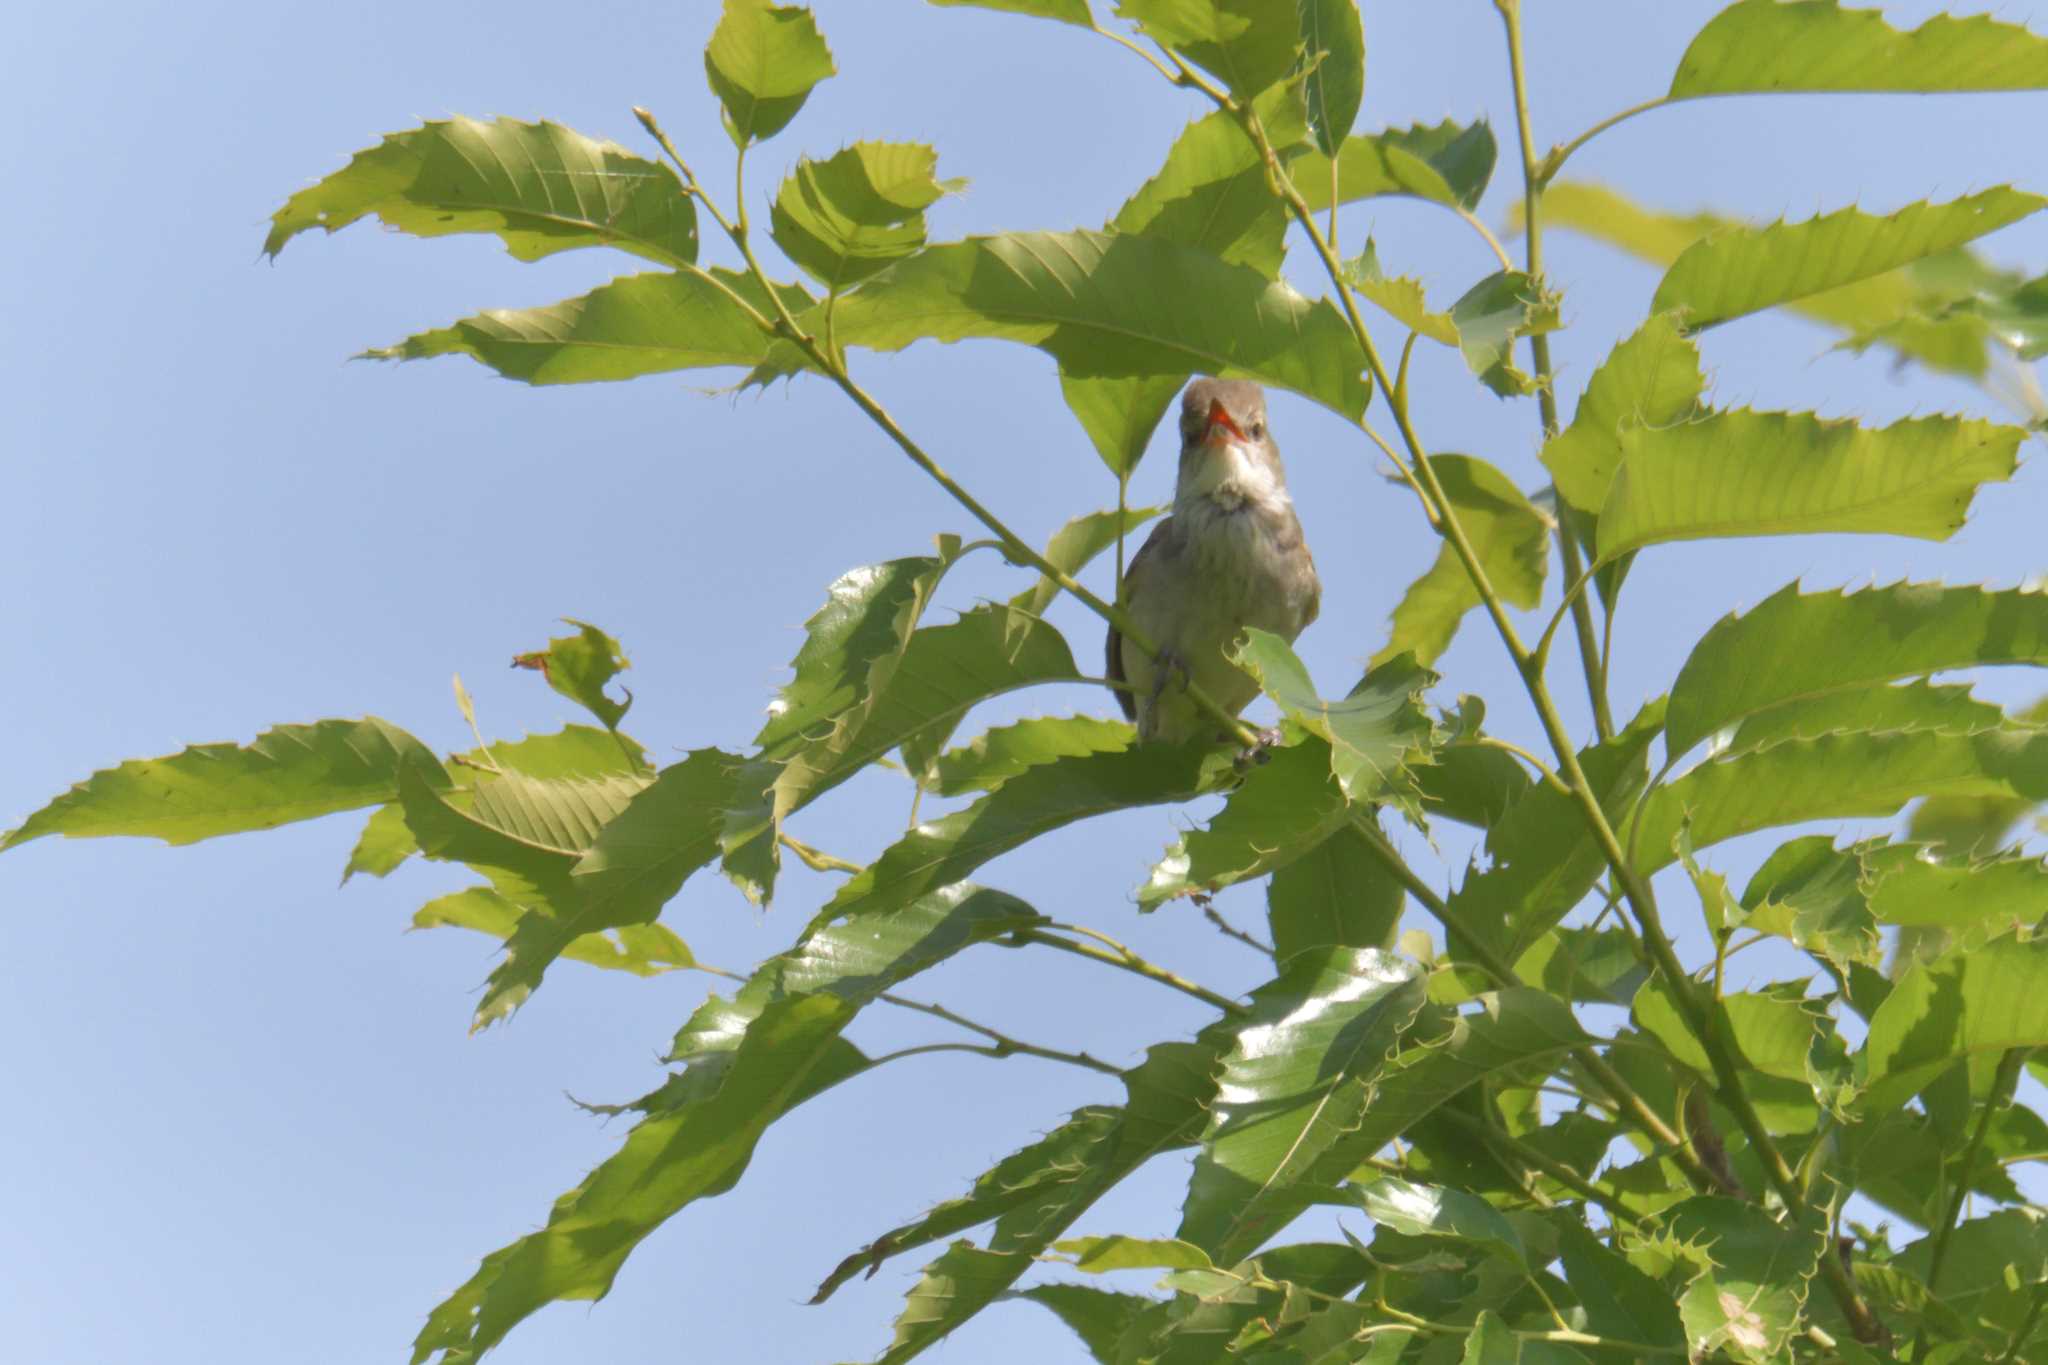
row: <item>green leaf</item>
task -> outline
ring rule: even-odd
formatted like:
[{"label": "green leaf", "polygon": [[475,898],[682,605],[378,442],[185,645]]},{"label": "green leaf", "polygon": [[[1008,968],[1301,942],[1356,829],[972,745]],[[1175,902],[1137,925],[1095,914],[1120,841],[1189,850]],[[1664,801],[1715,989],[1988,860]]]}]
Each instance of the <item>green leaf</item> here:
[{"label": "green leaf", "polygon": [[970,6],[1045,18],[1091,28],[1095,25],[1087,0],[928,0],[932,4],[942,7]]},{"label": "green leaf", "polygon": [[[603,933],[585,935],[570,942],[561,954],[563,958],[646,977],[697,965],[685,942],[662,924],[628,925]],[[523,912],[519,907],[489,887],[477,887],[432,900],[415,912],[411,925],[416,929],[452,927],[474,930],[502,940],[511,937]]]},{"label": "green leaf", "polygon": [[1652,307],[1655,312],[1683,310],[1687,327],[1694,330],[1887,273],[1916,260],[1948,250],[2024,218],[2048,205],[2048,199],[2002,187],[1944,204],[1916,203],[1882,219],[1850,208],[1800,223],[1729,229],[1694,243],[1674,262],[1658,286]]},{"label": "green leaf", "polygon": [[1966,17],[1938,15],[1910,32],[1895,31],[1875,9],[1841,9],[1835,0],[1815,0],[1789,5],[1772,0],[1740,0],[1720,13],[1694,38],[1681,59],[1667,97],[1677,99],[1726,94],[1838,91],[1905,92],[1998,91],[2048,88],[2048,39],[1980,14]]},{"label": "green leaf", "polygon": [[1360,833],[1347,822],[1319,844],[1275,872],[1267,888],[1268,924],[1278,963],[1308,950],[1327,946],[1390,949],[1394,944],[1406,892]]},{"label": "green leaf", "polygon": [[1412,196],[1468,212],[1478,206],[1496,161],[1497,145],[1489,124],[1483,119],[1463,125],[1448,120],[1436,125],[1421,125],[1350,137],[1336,157],[1337,179],[1333,201],[1329,157],[1311,151],[1291,164],[1290,175],[1309,206],[1316,211],[1370,197],[1393,195]]},{"label": "green leaf", "polygon": [[[1548,561],[1550,520],[1529,501],[1506,475],[1484,460],[1457,454],[1432,454],[1429,461],[1496,593],[1511,605],[1531,610],[1540,601]],[[1481,599],[1455,550],[1447,543],[1440,546],[1432,567],[1410,587],[1393,612],[1391,638],[1371,660],[1375,666],[1403,653],[1412,653],[1421,664],[1432,664],[1449,645],[1466,613],[1481,605]]]},{"label": "green leaf", "polygon": [[[1807,1059],[1824,1020],[1816,1003],[1801,998],[1794,991],[1730,992],[1717,1001],[1720,1011],[1716,1026],[1749,1068],[1764,1075],[1804,1082],[1807,1077]],[[1707,1052],[1684,1018],[1665,980],[1655,976],[1640,989],[1633,1003],[1634,1017],[1643,1030],[1659,1039],[1675,1059],[1705,1078],[1715,1075]]]},{"label": "green leaf", "polygon": [[1357,0],[1299,0],[1300,27],[1304,44],[1303,60],[1310,68],[1305,90],[1310,124],[1317,145],[1325,156],[1338,156],[1358,113],[1364,93],[1366,49]]},{"label": "green leaf", "polygon": [[344,884],[354,875],[360,872],[381,878],[393,871],[417,850],[417,844],[404,821],[402,810],[395,804],[387,804],[373,811],[362,831],[344,869],[342,880]]},{"label": "green leaf", "polygon": [[1217,787],[1232,775],[1228,753],[1205,753],[1192,747],[1149,745],[1116,752],[1061,758],[1026,770],[964,809],[917,826],[842,887],[820,913],[827,919],[842,915],[866,916],[886,911],[965,876],[985,862],[1055,828],[1110,811],[1182,800]]},{"label": "green leaf", "polygon": [[[1956,1224],[1943,1265],[1939,1302],[1978,1335],[1977,1340],[1998,1349],[2013,1341],[2026,1342],[2019,1335],[2035,1318],[2031,1309],[2048,1281],[2048,1227],[2038,1209],[2004,1209]],[[1894,1263],[1901,1270],[1924,1279],[1930,1274],[1934,1239],[1931,1235],[1902,1250]],[[1981,1358],[1989,1352],[1972,1353],[1966,1348],[1947,1360],[1958,1361]],[[2012,1359],[2027,1359],[2033,1353],[2022,1351]]]},{"label": "green leaf", "polygon": [[1871,1017],[1868,1035],[1855,1060],[1865,1090],[1857,1108],[1869,1118],[1901,1105],[1961,1059],[1969,1062],[1972,1098],[1981,1101],[1989,1094],[1998,1054],[2010,1048],[2033,1048],[2048,1041],[2048,944],[2006,937],[1966,950],[1954,950],[1908,970]]},{"label": "green leaf", "polygon": [[705,70],[710,87],[721,103],[726,130],[740,148],[778,133],[799,111],[813,88],[837,69],[808,8],[774,6],[766,0],[725,0],[722,16],[705,50]]},{"label": "green leaf", "polygon": [[633,701],[629,690],[623,703],[613,701],[603,691],[612,678],[631,665],[618,642],[596,626],[564,617],[566,623],[578,628],[575,635],[552,638],[546,650],[514,655],[513,667],[537,670],[554,690],[590,710],[608,729],[615,730]]},{"label": "green leaf", "polygon": [[1350,806],[1332,776],[1329,744],[1311,735],[1296,744],[1267,751],[1268,761],[1250,770],[1206,827],[1189,831],[1175,842],[1138,892],[1139,909],[1148,911],[1173,898],[1216,891],[1236,882],[1250,880],[1284,866],[1326,841],[1350,816]]},{"label": "green leaf", "polygon": [[1543,933],[1513,964],[1517,976],[1529,985],[1540,986],[1564,999],[1588,1003],[1628,1005],[1648,973],[1640,958],[1641,948],[1628,932],[1558,926]]},{"label": "green leaf", "polygon": [[1148,236],[1079,232],[1015,233],[931,247],[877,276],[838,304],[835,335],[841,344],[893,351],[924,337],[950,342],[976,336],[1017,341],[1048,351],[1067,375],[1084,378],[1211,373],[1248,378],[1301,393],[1355,419],[1367,399],[1362,355],[1348,325],[1326,299],[1311,303],[1288,286],[1190,247]]},{"label": "green leaf", "polygon": [[1607,562],[1650,544],[1697,538],[1833,532],[1878,533],[1942,540],[1960,527],[1979,484],[2010,478],[2024,429],[1949,417],[1910,418],[1878,430],[1804,414],[1733,410],[1664,428],[1636,428],[1623,436],[1626,453],[1599,517],[1600,559]]},{"label": "green leaf", "polygon": [[223,743],[195,746],[162,758],[129,761],[86,778],[0,837],[0,852],[51,833],[76,838],[124,835],[158,838],[175,846],[223,835],[272,828],[333,813],[384,804],[398,798],[400,773],[411,770],[430,788],[447,788],[450,780],[435,756],[408,733],[374,717],[358,721],[332,720],[271,728],[246,747]]},{"label": "green leaf", "polygon": [[1390,799],[1413,810],[1420,797],[1407,766],[1426,761],[1433,728],[1419,700],[1437,678],[1410,658],[1398,658],[1371,669],[1350,694],[1337,703],[1320,700],[1304,666],[1284,639],[1253,627],[1230,656],[1270,695],[1289,719],[1330,744],[1332,771],[1347,800],[1358,804]]},{"label": "green leaf", "polygon": [[[1044,551],[1045,558],[1070,577],[1077,577],[1082,569],[1116,542],[1120,534],[1127,535],[1169,509],[1162,506],[1103,510],[1082,515],[1069,521],[1051,537]],[[1033,588],[1011,600],[1011,605],[1034,615],[1041,615],[1059,594],[1059,586],[1050,576],[1041,575]]]},{"label": "green leaf", "polygon": [[1716,731],[1777,706],[1937,672],[1989,664],[2048,664],[2048,594],[1904,582],[1852,592],[1799,593],[1797,583],[1788,585],[1746,614],[1724,617],[1696,644],[1674,683],[1667,718],[1668,751],[1676,758]]},{"label": "green leaf", "polygon": [[947,751],[935,760],[933,789],[938,795],[953,796],[972,791],[990,791],[1031,768],[1059,759],[1122,751],[1131,747],[1135,735],[1129,723],[1086,716],[1032,718],[987,731],[968,746]]},{"label": "green leaf", "polygon": [[[653,273],[624,276],[579,297],[535,308],[489,311],[363,354],[369,359],[414,360],[464,353],[504,375],[534,385],[624,380],[652,373],[694,368],[761,365],[770,358],[772,335],[729,295],[728,288],[764,312],[767,299],[748,277],[714,266],[707,274]],[[777,286],[795,311],[808,307],[812,301],[798,286]]]},{"label": "green leaf", "polygon": [[1185,1241],[1174,1239],[1144,1239],[1119,1234],[1059,1241],[1053,1244],[1053,1250],[1071,1257],[1073,1268],[1088,1273],[1102,1273],[1131,1269],[1215,1269],[1210,1257],[1202,1248]]},{"label": "green leaf", "polygon": [[[1284,255],[1284,236],[1290,219],[1285,206],[1268,188],[1263,156],[1233,115],[1218,110],[1187,125],[1172,145],[1160,170],[1123,204],[1108,226],[1109,231],[1160,237],[1260,271],[1268,279],[1277,277]],[[1273,89],[1254,102],[1254,109],[1284,165],[1293,160],[1307,131],[1301,90],[1292,83]]]},{"label": "green leaf", "polygon": [[1068,1167],[1063,1181],[1038,1190],[1033,1199],[999,1217],[986,1251],[961,1242],[932,1264],[910,1295],[890,1348],[880,1359],[881,1365],[903,1365],[995,1299],[1037,1262],[1036,1258],[1097,1200],[1155,1154],[1193,1141],[1213,1101],[1219,1042],[1155,1044],[1144,1062],[1124,1074],[1127,1097],[1112,1133],[1087,1162]]},{"label": "green leaf", "polygon": [[968,1195],[940,1203],[918,1219],[891,1230],[840,1262],[808,1302],[822,1303],[843,1284],[860,1274],[871,1275],[889,1258],[984,1223],[1045,1198],[1062,1199],[1079,1174],[1098,1156],[1110,1150],[1123,1118],[1122,1110],[1104,1106],[1085,1106],[1044,1137],[1005,1158],[976,1179]]},{"label": "green leaf", "polygon": [[1161,1301],[1150,1298],[1071,1284],[1043,1284],[1018,1291],[1018,1296],[1038,1303],[1052,1311],[1083,1340],[1093,1358],[1102,1365],[1117,1365],[1118,1343],[1140,1313]]},{"label": "green leaf", "polygon": [[1822,1224],[1808,1230],[1784,1227],[1758,1206],[1727,1198],[1703,1196],[1684,1201],[1666,1214],[1666,1234],[1673,1242],[1701,1249],[1709,1265],[1694,1278],[1677,1302],[1691,1350],[1703,1357],[1723,1349],[1737,1360],[1762,1363],[1784,1359],[1791,1335],[1798,1330],[1808,1284],[1826,1240]]},{"label": "green leaf", "polygon": [[1343,264],[1345,282],[1414,332],[1449,346],[1459,345],[1459,332],[1449,313],[1434,312],[1429,309],[1422,283],[1410,277],[1391,277],[1386,275],[1378,259],[1374,242],[1369,236],[1361,256]]},{"label": "green leaf", "polygon": [[1781,705],[1744,720],[1727,743],[1726,753],[1745,751],[1796,738],[1815,738],[1825,734],[1855,731],[1884,732],[1930,729],[1953,734],[1969,734],[2004,728],[2008,718],[1999,706],[1973,698],[1967,686],[1932,684],[1916,681],[1896,686],[1879,684],[1852,691],[1834,692]]},{"label": "green leaf", "polygon": [[1570,427],[1549,440],[1541,455],[1561,498],[1583,514],[1597,515],[1604,506],[1613,476],[1627,452],[1624,433],[1641,427],[1662,428],[1689,420],[1698,412],[1705,384],[1697,348],[1683,333],[1675,316],[1658,313],[1617,346],[1588,381]]},{"label": "green leaf", "polygon": [[1376,1081],[1426,998],[1426,985],[1419,966],[1376,949],[1328,948],[1303,953],[1287,962],[1275,979],[1252,993],[1249,1013],[1235,1021],[1235,1035],[1218,1085],[1217,1104],[1191,1179],[1178,1236],[1204,1248],[1226,1265],[1246,1255],[1311,1203],[1315,1192],[1300,1188],[1324,1157],[1356,1127],[1368,1107]]},{"label": "green leaf", "polygon": [[1748,928],[1780,936],[1846,971],[1850,963],[1877,966],[1882,944],[1863,881],[1865,871],[1860,849],[1837,850],[1829,836],[1819,835],[1792,840],[1773,852],[1750,878],[1741,900]]},{"label": "green leaf", "polygon": [[1536,381],[1513,364],[1513,344],[1521,337],[1553,331],[1561,325],[1557,298],[1520,271],[1499,271],[1476,284],[1454,303],[1449,316],[1457,330],[1460,348],[1472,372],[1489,388],[1504,398],[1535,392]]},{"label": "green leaf", "polygon": [[1583,1224],[1573,1221],[1559,1224],[1560,1258],[1568,1281],[1587,1316],[1587,1330],[1598,1335],[1653,1346],[1684,1348],[1686,1333],[1671,1295],[1621,1256],[1598,1241]]},{"label": "green leaf", "polygon": [[947,193],[964,187],[964,182],[940,182],[936,176],[937,153],[922,144],[862,141],[850,145],[823,162],[802,158],[780,187],[772,209],[772,232],[778,248],[830,292],[838,291],[919,250],[926,244],[924,210]]},{"label": "green leaf", "polygon": [[2048,910],[2048,869],[2035,857],[2013,856],[1983,860],[1935,861],[1923,848],[1909,845],[1865,849],[1862,857],[1870,912],[1879,923],[1963,930],[1978,926],[2009,927],[2015,924],[2033,927]]},{"label": "green leaf", "polygon": [[1182,373],[1135,377],[1071,375],[1062,370],[1060,380],[1062,397],[1088,435],[1098,455],[1113,474],[1123,477],[1135,470],[1163,416],[1188,377]]},{"label": "green leaf", "polygon": [[1527,1268],[1527,1257],[1521,1238],[1511,1223],[1498,1211],[1477,1196],[1464,1191],[1385,1177],[1361,1186],[1356,1192],[1360,1205],[1378,1223],[1405,1236],[1443,1238],[1478,1246],[1504,1256],[1519,1268]]},{"label": "green leaf", "polygon": [[275,213],[263,251],[274,258],[293,237],[316,226],[332,233],[372,214],[393,229],[424,237],[468,233],[495,233],[515,258],[531,262],[560,250],[610,245],[665,265],[692,265],[699,251],[695,210],[677,175],[663,164],[637,157],[610,142],[590,138],[554,123],[458,118],[387,136],[378,145],[355,154],[348,166],[294,195]]},{"label": "green leaf", "polygon": [[1284,77],[1295,64],[1300,48],[1300,27],[1294,0],[1119,0],[1116,14],[1137,24],[1143,33],[1224,81],[1232,95],[1254,96]]},{"label": "green leaf", "polygon": [[[1490,867],[1471,871],[1447,900],[1457,921],[1486,936],[1512,960],[1554,926],[1587,894],[1607,865],[1576,801],[1550,786],[1534,786],[1490,829],[1487,839]],[[1581,751],[1579,761],[1611,821],[1620,821],[1648,780],[1645,752],[1662,727],[1662,706],[1653,704],[1612,740]],[[1674,825],[1654,847],[1668,852]]]},{"label": "green leaf", "polygon": [[1918,795],[2025,795],[2037,800],[2048,796],[2048,734],[2018,729],[1966,735],[1929,731],[1834,734],[1810,740],[1793,740],[1723,760],[1710,760],[1656,790],[1642,803],[1638,832],[1624,833],[1636,851],[1638,868],[1646,874],[1671,862],[1670,841],[1689,815],[1694,843],[1700,848],[1755,830],[1816,820],[1888,816]]},{"label": "green leaf", "polygon": [[552,1301],[601,1298],[625,1259],[644,1237],[695,1200],[729,1190],[742,1175],[763,1130],[790,1107],[869,1065],[839,1034],[865,1004],[909,975],[1037,916],[1014,898],[964,885],[948,888],[889,919],[865,921],[858,931],[825,928],[762,966],[733,1002],[710,1001],[698,1014],[717,1018],[725,1033],[698,1030],[699,1060],[631,1132],[618,1152],[555,1204],[545,1227],[486,1257],[479,1272],[434,1311],[415,1344],[415,1365],[439,1350],[470,1359],[497,1343],[518,1321]]}]

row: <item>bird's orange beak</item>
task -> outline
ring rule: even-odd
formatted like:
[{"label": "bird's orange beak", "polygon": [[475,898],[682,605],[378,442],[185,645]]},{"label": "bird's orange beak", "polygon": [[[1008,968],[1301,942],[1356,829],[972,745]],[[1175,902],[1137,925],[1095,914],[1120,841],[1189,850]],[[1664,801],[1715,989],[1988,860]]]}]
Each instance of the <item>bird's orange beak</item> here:
[{"label": "bird's orange beak", "polygon": [[1208,428],[1205,437],[1205,443],[1216,442],[1219,438],[1218,428],[1242,444],[1247,439],[1237,426],[1220,400],[1212,399],[1207,418]]}]

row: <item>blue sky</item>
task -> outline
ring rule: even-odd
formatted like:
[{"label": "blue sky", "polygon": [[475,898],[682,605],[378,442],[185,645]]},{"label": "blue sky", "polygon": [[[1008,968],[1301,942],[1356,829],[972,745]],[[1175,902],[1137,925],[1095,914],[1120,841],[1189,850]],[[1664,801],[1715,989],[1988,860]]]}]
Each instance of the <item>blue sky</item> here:
[{"label": "blue sky", "polygon": [[[0,513],[0,636],[15,641],[0,759],[0,826],[99,766],[323,716],[379,714],[444,749],[467,745],[447,679],[462,674],[491,734],[552,729],[578,715],[507,660],[576,615],[618,634],[633,657],[631,730],[661,756],[749,737],[827,583],[850,566],[921,551],[933,532],[973,528],[824,385],[710,398],[702,375],[533,391],[458,359],[394,368],[345,358],[484,307],[550,302],[637,266],[588,251],[522,267],[489,241],[399,239],[367,226],[258,259],[268,213],[381,133],[450,114],[545,116],[646,151],[629,107],[652,106],[714,188],[729,184],[730,152],[700,72],[714,5],[375,4],[345,7],[76,2],[24,9],[0,71],[8,260],[0,431],[11,483]],[[403,934],[412,909],[462,877],[425,865],[335,889],[357,818],[175,850],[142,841],[38,842],[0,859],[0,1035],[9,1038],[0,1353],[24,1363],[398,1360],[430,1306],[615,1147],[620,1134],[563,1099],[623,1100],[659,1080],[656,1057],[709,978],[626,979],[567,965],[507,1028],[465,1036],[494,944],[456,932]],[[601,1305],[554,1307],[514,1333],[499,1361],[860,1360],[884,1345],[915,1255],[813,1309],[800,1303],[840,1256],[941,1198],[1076,1105],[1114,1094],[1106,1078],[1036,1062],[933,1056],[890,1066],[808,1106],[771,1131],[738,1191],[690,1210],[642,1247]],[[1056,25],[896,0],[820,0],[840,72],[749,169],[757,209],[794,157],[866,136],[930,140],[971,189],[932,210],[933,235],[1098,224],[1151,172],[1196,106],[1111,45]],[[1715,100],[1645,116],[1592,144],[1571,173],[1621,186],[1652,205],[1796,218],[1854,203],[1878,210],[2009,182],[2047,187],[2038,96]],[[2031,458],[1947,546],[1852,537],[1673,546],[1643,557],[1623,605],[1614,692],[1619,713],[1660,690],[1708,623],[1798,577],[1815,586],[1934,577],[2013,584],[2039,572],[2044,488]],[[965,483],[1033,539],[1115,497],[1037,352],[979,342],[858,360],[859,374]],[[1273,417],[1325,586],[1323,616],[1299,647],[1327,691],[1347,687],[1434,547],[1418,513],[1335,417],[1288,398]],[[1253,985],[1258,961],[1179,907],[1140,919],[1129,892],[1189,812],[1153,811],[1091,823],[992,865],[983,878],[1229,991]],[[916,990],[1057,1045],[1121,1061],[1202,1021],[1198,1005],[1073,961],[989,950],[937,971]],[[1713,3],[1530,5],[1531,70],[1540,146],[1657,92]],[[1812,326],[1766,317],[1706,335],[1715,401],[1874,417],[1997,409],[1976,390],[1837,354]],[[1365,3],[1370,65],[1363,127],[1488,113],[1512,143],[1500,30],[1487,3]],[[1569,325],[1557,340],[1564,402],[1646,308],[1656,273],[1559,233],[1548,252]],[[1480,391],[1453,355],[1421,353],[1414,399],[1426,438],[1540,484],[1534,407]],[[765,916],[708,874],[687,886],[666,917],[706,961],[740,968],[785,945],[831,885],[795,867]],[[1378,200],[1350,211],[1343,233],[1450,298],[1491,268],[1478,240],[1426,205]],[[902,828],[909,792],[880,775],[820,803],[798,832],[835,853],[866,858]],[[1002,1305],[933,1357],[991,1363],[1079,1359],[1079,1349],[1041,1309]],[[1484,693],[1501,734],[1539,740],[1494,639],[1474,624],[1443,659],[1444,695]],[[1156,1163],[1087,1217],[1081,1231],[1170,1232],[1185,1171],[1180,1157]],[[2001,262],[2048,266],[2048,223],[2030,221],[1985,243]],[[990,708],[986,720],[1111,707],[1079,687]],[[950,606],[1015,590],[986,555],[947,581]],[[919,1021],[875,1015],[855,1035],[878,1047],[929,1036]],[[1155,452],[1135,478],[1139,501],[1165,498],[1173,463]],[[1483,213],[1498,224],[1519,175],[1506,154]],[[1097,626],[1061,606],[1077,657],[1096,657]],[[1739,879],[1776,840],[1709,858]],[[2012,2],[1996,13],[2048,32],[2048,5]],[[1414,853],[1441,885],[1464,845]],[[2030,699],[2039,683],[2007,674],[1985,693]],[[1575,680],[1557,686],[1583,732]],[[1251,918],[1257,892],[1223,900]]]}]

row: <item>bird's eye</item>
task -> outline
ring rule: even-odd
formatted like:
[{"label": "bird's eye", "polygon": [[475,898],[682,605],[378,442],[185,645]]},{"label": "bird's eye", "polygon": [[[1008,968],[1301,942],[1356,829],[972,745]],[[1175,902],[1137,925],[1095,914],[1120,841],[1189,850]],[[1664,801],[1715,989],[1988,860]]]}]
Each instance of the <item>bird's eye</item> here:
[{"label": "bird's eye", "polygon": [[1263,438],[1265,432],[1265,428],[1263,422],[1255,422],[1250,425],[1249,433],[1254,440]]}]

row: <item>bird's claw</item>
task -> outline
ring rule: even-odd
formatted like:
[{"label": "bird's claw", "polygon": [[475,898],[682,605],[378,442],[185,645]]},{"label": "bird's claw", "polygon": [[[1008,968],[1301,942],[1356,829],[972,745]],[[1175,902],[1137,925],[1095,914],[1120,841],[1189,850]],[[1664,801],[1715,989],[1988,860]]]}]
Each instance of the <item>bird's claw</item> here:
[{"label": "bird's claw", "polygon": [[1253,743],[1240,750],[1233,760],[1233,765],[1237,771],[1244,772],[1250,768],[1270,761],[1272,749],[1280,745],[1283,739],[1283,732],[1277,727],[1256,731]]}]

